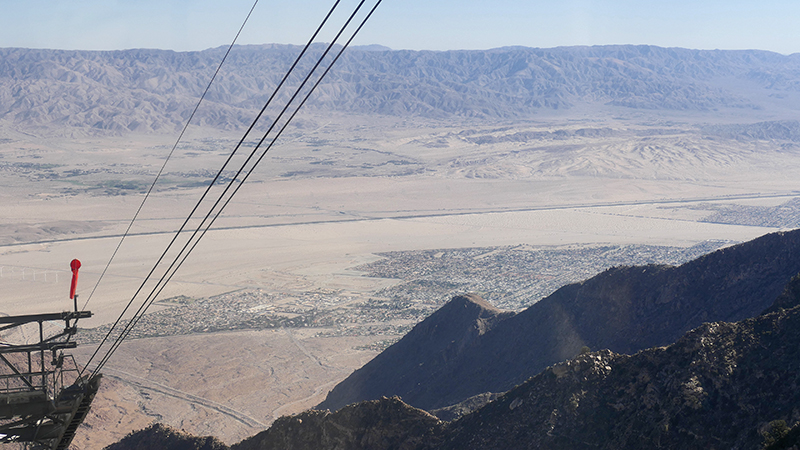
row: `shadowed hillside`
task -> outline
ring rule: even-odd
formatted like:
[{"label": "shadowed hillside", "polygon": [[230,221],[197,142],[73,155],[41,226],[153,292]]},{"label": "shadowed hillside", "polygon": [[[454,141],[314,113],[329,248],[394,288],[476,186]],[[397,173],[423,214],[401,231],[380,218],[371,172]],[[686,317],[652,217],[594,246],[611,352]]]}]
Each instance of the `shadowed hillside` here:
[{"label": "shadowed hillside", "polygon": [[480,410],[457,422],[440,448],[521,449],[536,448],[559,449],[598,448],[607,449],[662,448],[757,448],[764,440],[771,421],[795,424],[800,398],[800,308],[794,308],[735,323],[708,323],[692,331],[669,347],[651,349],[629,356],[603,351],[585,355],[552,367]]},{"label": "shadowed hillside", "polygon": [[[452,423],[445,423],[393,397],[353,404],[337,412],[311,411],[276,421],[270,429],[231,447],[237,450],[334,450],[533,449],[737,448],[795,448],[798,444],[798,407],[800,400],[800,306],[781,308],[775,303],[774,312],[737,322],[706,323],[681,337],[675,344],[641,351],[631,357],[606,350],[586,354],[550,367],[480,409]],[[781,296],[780,305],[800,305],[800,277],[795,277]],[[132,434],[126,441],[155,440],[153,428]],[[112,450],[134,449],[117,444]],[[168,448],[154,441],[152,449]]]},{"label": "shadowed hillside", "polygon": [[455,327],[466,322],[454,314],[467,301],[476,302],[466,308],[476,312],[481,306],[474,298],[457,298],[419,324],[402,339],[335,387],[319,408],[335,410],[349,403],[397,394],[407,403],[428,410],[447,406],[484,392],[504,392],[550,365],[575,356],[585,347],[630,354],[649,347],[668,345],[691,329],[711,321],[735,321],[756,316],[770,306],[790,279],[800,271],[800,230],[766,235],[753,241],[717,251],[678,267],[662,266],[620,267],[610,269],[584,282],[566,286],[513,317],[493,313],[498,322],[482,333],[469,335],[466,330],[452,330],[440,337],[432,332],[442,323]]},{"label": "shadowed hillside", "polygon": [[437,436],[441,429],[441,421],[423,411],[405,404],[397,398],[363,402],[334,413],[315,411],[308,411],[293,417],[284,417],[276,421],[270,429],[232,446],[230,450],[253,450],[272,449],[295,450],[337,449],[370,450],[410,449],[425,447],[427,441]]},{"label": "shadowed hillside", "polygon": [[376,399],[386,394],[386,387],[391,386],[399,392],[406,394],[420,389],[420,381],[426,377],[452,376],[451,369],[453,362],[463,357],[463,353],[470,350],[480,338],[514,314],[513,312],[502,312],[475,295],[456,296],[438,311],[419,324],[398,343],[388,348],[334,389],[320,408],[337,409],[343,405],[327,406],[336,394],[343,398]]},{"label": "shadowed hillside", "polygon": [[116,443],[105,448],[108,450],[226,450],[227,446],[215,438],[211,437],[197,437],[181,432],[172,429],[160,424],[155,424],[145,429],[132,433]]}]

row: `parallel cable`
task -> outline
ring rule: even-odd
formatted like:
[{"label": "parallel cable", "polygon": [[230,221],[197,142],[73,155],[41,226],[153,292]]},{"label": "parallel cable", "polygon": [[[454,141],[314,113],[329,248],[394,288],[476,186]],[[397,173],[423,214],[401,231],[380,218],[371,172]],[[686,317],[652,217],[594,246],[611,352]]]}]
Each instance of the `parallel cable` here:
[{"label": "parallel cable", "polygon": [[[320,25],[316,30],[272,94],[266,103],[218,172],[184,222],[160,257],[117,319],[101,342],[84,367],[87,367],[96,356],[121,321],[127,311],[133,303],[152,275],[161,263],[170,249],[200,206],[225,169],[262,116],[288,78],[294,71],[297,65],[309,48],[336,8],[339,4],[341,0],[337,0]],[[135,317],[142,311],[142,307],[146,304],[150,297],[147,298],[134,316]],[[158,289],[158,283],[154,289]],[[180,258],[180,254],[176,257]],[[234,178],[231,183],[236,179]]]},{"label": "parallel cable", "polygon": [[[160,280],[148,297],[128,324],[112,346],[107,355],[99,364],[98,367],[102,366],[110,355],[138,322],[163,289],[197,244],[201,238],[205,235],[205,230],[192,245],[192,241],[208,219],[215,209],[250,161],[271,131],[277,124],[319,66],[360,8],[364,2],[362,1],[341,29],[334,40],[320,57],[317,62],[307,75],[292,97],[284,107],[279,115],[275,119],[269,129],[256,146],[231,181],[226,187],[224,192],[220,195],[217,201],[208,212],[198,227],[176,257],[176,258],[170,266],[165,272],[165,279]],[[238,184],[236,189],[227,202],[223,205],[223,209],[244,181],[244,179]],[[222,209],[218,210],[214,220],[221,214]],[[256,166],[254,165],[247,173],[248,176]],[[190,244],[193,246],[184,254]],[[181,254],[185,255],[181,260]]]},{"label": "parallel cable", "polygon": [[316,30],[272,94],[235,147],[206,189],[198,201],[154,265],[132,297],[108,331],[84,367],[86,367],[94,358],[119,324],[128,310],[160,264],[195,213],[202,203],[205,198],[221,176],[228,165],[259,120],[280,89],[296,67],[302,57],[311,45],[340,2],[340,0],[337,0],[320,25]]},{"label": "parallel cable", "polygon": [[[160,289],[155,295],[157,297],[161,292],[190,254],[194,249],[205,234],[210,229],[213,224],[247,179],[255,167],[263,158],[283,132],[302,107],[330,69],[355,36],[354,34],[343,47],[342,49],[312,88],[279,131],[250,170],[237,186],[234,191],[204,229],[201,234],[194,242],[192,246],[162,285]],[[379,0],[359,27],[356,34],[381,2],[383,0]],[[145,313],[149,306],[145,307]]]},{"label": "parallel cable", "polygon": [[[276,92],[285,81],[300,59],[299,56],[274,92],[236,146],[207,188],[175,235],[124,309],[111,327],[80,372],[81,376],[85,369],[94,358],[118,325],[132,304],[136,297],[147,282],[184,228],[196,211],[209,191],[219,178],[227,165],[263,114],[267,107],[274,97]],[[194,109],[190,117],[164,163],[134,217],[112,255],[112,261],[139,214],[165,167],[169,159],[172,155],[205,96],[242,31],[258,2],[257,0],[251,8],[208,85]],[[341,0],[337,0],[300,55],[305,52]],[[84,310],[99,283],[99,279],[85,304]],[[101,274],[101,278],[106,272],[111,263],[111,259]]]},{"label": "parallel cable", "polygon": [[[95,357],[111,335],[148,281],[160,264],[204,200],[212,188],[222,175],[225,169],[260,119],[280,89],[291,74],[302,57],[311,45],[340,2],[340,0],[337,0],[322,22],[282,79],[265,104],[221,167],[176,233],[171,240],[141,284],[109,330],[84,366],[84,371]],[[142,309],[140,308],[134,316]]]},{"label": "parallel cable", "polygon": [[200,106],[217,76],[255,8],[259,0],[255,0],[247,15],[212,76],[181,131],[175,143],[168,154],[156,176],[146,193],[142,201],[131,220],[101,274],[90,293],[82,308],[84,311],[105,275],[124,241],[128,235],[150,195],[154,189],[165,168],[183,137]]},{"label": "parallel cable", "polygon": [[245,168],[248,163],[300,93],[306,84],[341,36],[364,3],[362,0],[342,27],[339,32],[311,70],[277,117],[236,174],[227,185],[224,191],[206,215],[165,273],[165,277],[160,280],[137,311],[94,370],[94,374],[101,369],[163,290],[186,259],[232,199],[256,167],[261,161],[309,98],[314,91],[380,4],[382,0],[376,3],[328,66],[310,89],[297,107],[280,129],[260,156],[237,185],[234,190],[205,227],[198,237],[194,239],[220,202]]}]

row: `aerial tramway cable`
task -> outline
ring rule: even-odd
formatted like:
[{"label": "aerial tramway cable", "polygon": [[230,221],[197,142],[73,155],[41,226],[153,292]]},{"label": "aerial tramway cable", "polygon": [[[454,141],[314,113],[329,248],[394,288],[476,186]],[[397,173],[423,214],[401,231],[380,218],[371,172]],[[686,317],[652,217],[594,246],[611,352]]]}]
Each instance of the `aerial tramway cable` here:
[{"label": "aerial tramway cable", "polygon": [[[337,0],[334,4],[308,41],[301,52],[290,67],[263,107],[257,115],[207,187],[185,220],[176,232],[167,246],[164,250],[120,314],[110,328],[85,365],[83,371],[92,362],[112,334],[147,283],[192,218],[223,173],[227,166],[236,154],[250,133],[259,121],[268,107],[274,99],[278,92],[292,73],[313,42],[338,6],[341,0]],[[136,317],[141,311],[141,305],[133,317]],[[141,304],[143,305],[148,301],[146,300]]]},{"label": "aerial tramway cable", "polygon": [[[191,247],[162,285],[158,292],[154,293],[156,298],[159,295],[169,281],[186,259],[213,224],[236,193],[252,172],[252,168],[240,182],[232,193],[203,230],[201,234],[194,242]],[[278,138],[287,127],[299,110],[308,99],[313,91],[321,81],[342,53],[343,52],[339,52],[331,64],[325,71],[322,76],[315,84],[306,96],[292,114],[286,123],[284,124],[256,162],[254,167],[260,162]],[[342,51],[346,48],[355,36],[353,34],[343,48]],[[381,0],[379,0],[372,9],[369,15],[376,9]],[[137,322],[142,316],[137,316]],[[365,22],[362,22],[360,29]]]},{"label": "aerial tramway cable", "polygon": [[[346,30],[363,5],[366,0],[361,0],[345,23],[295,91],[258,143],[233,177],[169,266],[145,299],[93,371],[96,374],[104,365],[159,295],[176,272],[223,211],[242,185],[271,148],[308,99],[319,84],[375,11],[382,0],[377,1],[333,59],[302,99],[298,105],[272,138],[267,146],[241,179],[239,177],[286,113],[332,49]],[[205,192],[150,273],[106,336],[90,359],[92,361],[108,338],[149,278],[159,265],[169,249],[191,219],[205,197],[233,156],[238,150],[273,99],[324,25],[340,1],[337,0],[333,7],[301,53],[251,125]],[[237,186],[217,210],[217,208],[235,182]]]},{"label": "aerial tramway cable", "polygon": [[[215,216],[185,254],[184,253],[205,222],[244,169],[246,165],[293,102],[324,59],[365,1],[362,0],[335,38],[314,66],[275,120],[270,128],[254,149],[251,154],[220,196],[215,204],[208,213],[167,270],[164,276],[153,289],[134,316],[127,325],[98,366],[102,367],[119,345],[127,336],[169,281],[197,244],[238,190],[258,163],[262,160],[268,150],[283,131],[330,69],[346,47],[342,47],[339,53],[320,77],[281,129],[278,134],[274,136],[270,144],[257,161],[248,171],[245,177],[241,180],[232,194],[218,211]],[[360,30],[377,7],[380,1],[378,1],[347,42],[348,45]]]},{"label": "aerial tramway cable", "polygon": [[255,0],[247,15],[212,76],[187,120],[179,135],[147,191],[143,199],[117,245],[84,304],[82,309],[85,310],[87,306],[105,275],[124,241],[130,232],[132,227],[161,176],[165,168],[183,137],[199,108],[236,42],[258,3],[259,0]]}]

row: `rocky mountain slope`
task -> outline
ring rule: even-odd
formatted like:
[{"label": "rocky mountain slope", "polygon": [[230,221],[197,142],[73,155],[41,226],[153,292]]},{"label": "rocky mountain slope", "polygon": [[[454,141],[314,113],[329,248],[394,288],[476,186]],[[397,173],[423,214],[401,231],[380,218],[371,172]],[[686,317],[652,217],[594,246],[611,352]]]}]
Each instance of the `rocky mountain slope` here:
[{"label": "rocky mountain slope", "polygon": [[227,450],[228,446],[213,437],[197,437],[181,432],[175,430],[160,424],[154,424],[149,427],[138,432],[132,433],[124,438],[120,441],[107,447],[108,450],[154,450],[160,448],[174,450]]},{"label": "rocky mountain slope", "polygon": [[[386,395],[388,386],[400,393],[407,394],[420,389],[421,373],[429,374],[433,377],[448,375],[451,364],[458,359],[483,336],[504,320],[514,316],[514,312],[504,312],[495,308],[475,294],[455,297],[435,313],[419,324],[398,343],[386,349],[368,364],[354,373],[350,378],[339,384],[320,407],[326,409],[333,399],[358,399],[354,401],[344,400],[345,404],[367,399],[376,399]],[[336,404],[329,409],[337,409],[343,405]],[[460,380],[451,380],[458,384]]]},{"label": "rocky mountain slope", "polygon": [[[794,278],[776,303],[763,316],[732,323],[722,322],[706,323],[686,334],[672,345],[645,350],[629,356],[605,350],[585,354],[550,367],[480,409],[452,423],[443,422],[393,397],[353,404],[336,412],[311,411],[276,421],[270,429],[231,447],[237,450],[289,449],[342,450],[522,449],[537,448],[547,449],[736,448],[796,448],[800,443],[800,300],[800,276]],[[129,442],[150,439],[152,449],[171,448],[150,438],[155,433],[149,428],[126,438]],[[138,447],[117,446],[112,450],[125,450]]]},{"label": "rocky mountain slope", "polygon": [[407,403],[428,410],[451,405],[483,392],[505,392],[548,366],[575,356],[585,347],[629,354],[648,348],[670,344],[691,329],[710,321],[736,321],[755,316],[769,307],[790,279],[800,271],[800,230],[766,235],[750,242],[720,250],[678,267],[660,266],[618,267],[610,269],[584,282],[566,286],[516,315],[503,314],[470,297],[457,298],[419,324],[402,339],[335,387],[319,408],[335,410],[354,402],[398,395]]},{"label": "rocky mountain slope", "polygon": [[[668,347],[649,349],[630,356],[604,351],[583,355],[573,360],[551,367],[482,409],[457,422],[439,448],[521,449],[526,448],[759,448],[771,422],[780,421],[795,425],[800,417],[800,308],[795,307],[735,323],[705,323]],[[800,298],[794,297],[794,305],[800,304]]]},{"label": "rocky mountain slope", "polygon": [[[400,116],[504,118],[525,117],[544,111],[596,104],[632,108],[703,111],[724,108],[777,111],[784,109],[796,111],[800,85],[800,54],[787,56],[763,51],[706,51],[646,46],[599,46],[544,49],[516,47],[479,51],[379,51],[349,50],[319,89],[307,108],[319,111]],[[172,132],[184,122],[224,53],[223,47],[193,53],[143,49],[101,52],[0,48],[0,120],[17,128],[69,129],[95,133]],[[196,118],[196,125],[227,129],[246,126],[274,88],[301,48],[287,45],[239,46],[232,53]],[[311,53],[319,55],[322,47],[317,45]],[[310,59],[300,65],[310,68]]]},{"label": "rocky mountain slope", "polygon": [[332,414],[328,412],[308,411],[293,417],[284,417],[275,422],[270,429],[232,446],[230,450],[246,450],[279,449],[291,450],[328,448],[333,449],[364,449],[364,450],[425,448],[428,441],[439,438],[442,422],[426,412],[409,406],[396,397],[391,399],[383,399],[365,402],[350,406]]}]

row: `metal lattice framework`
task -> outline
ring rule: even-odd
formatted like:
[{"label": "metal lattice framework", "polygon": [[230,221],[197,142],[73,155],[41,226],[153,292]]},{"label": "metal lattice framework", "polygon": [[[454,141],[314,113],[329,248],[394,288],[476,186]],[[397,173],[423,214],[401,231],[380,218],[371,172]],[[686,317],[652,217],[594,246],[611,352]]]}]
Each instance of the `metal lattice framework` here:
[{"label": "metal lattice framework", "polygon": [[[38,343],[14,344],[0,343],[0,413],[0,443],[18,442],[27,444],[30,448],[53,449],[67,449],[78,426],[82,422],[99,387],[100,375],[85,378],[79,376],[78,368],[71,355],[65,355],[63,351],[77,347],[73,338],[77,331],[76,323],[79,319],[92,317],[90,311],[74,311],[68,312],[0,317],[0,333],[30,324],[38,324]],[[62,320],[65,325],[62,331],[52,336],[44,337],[44,323]]]}]

